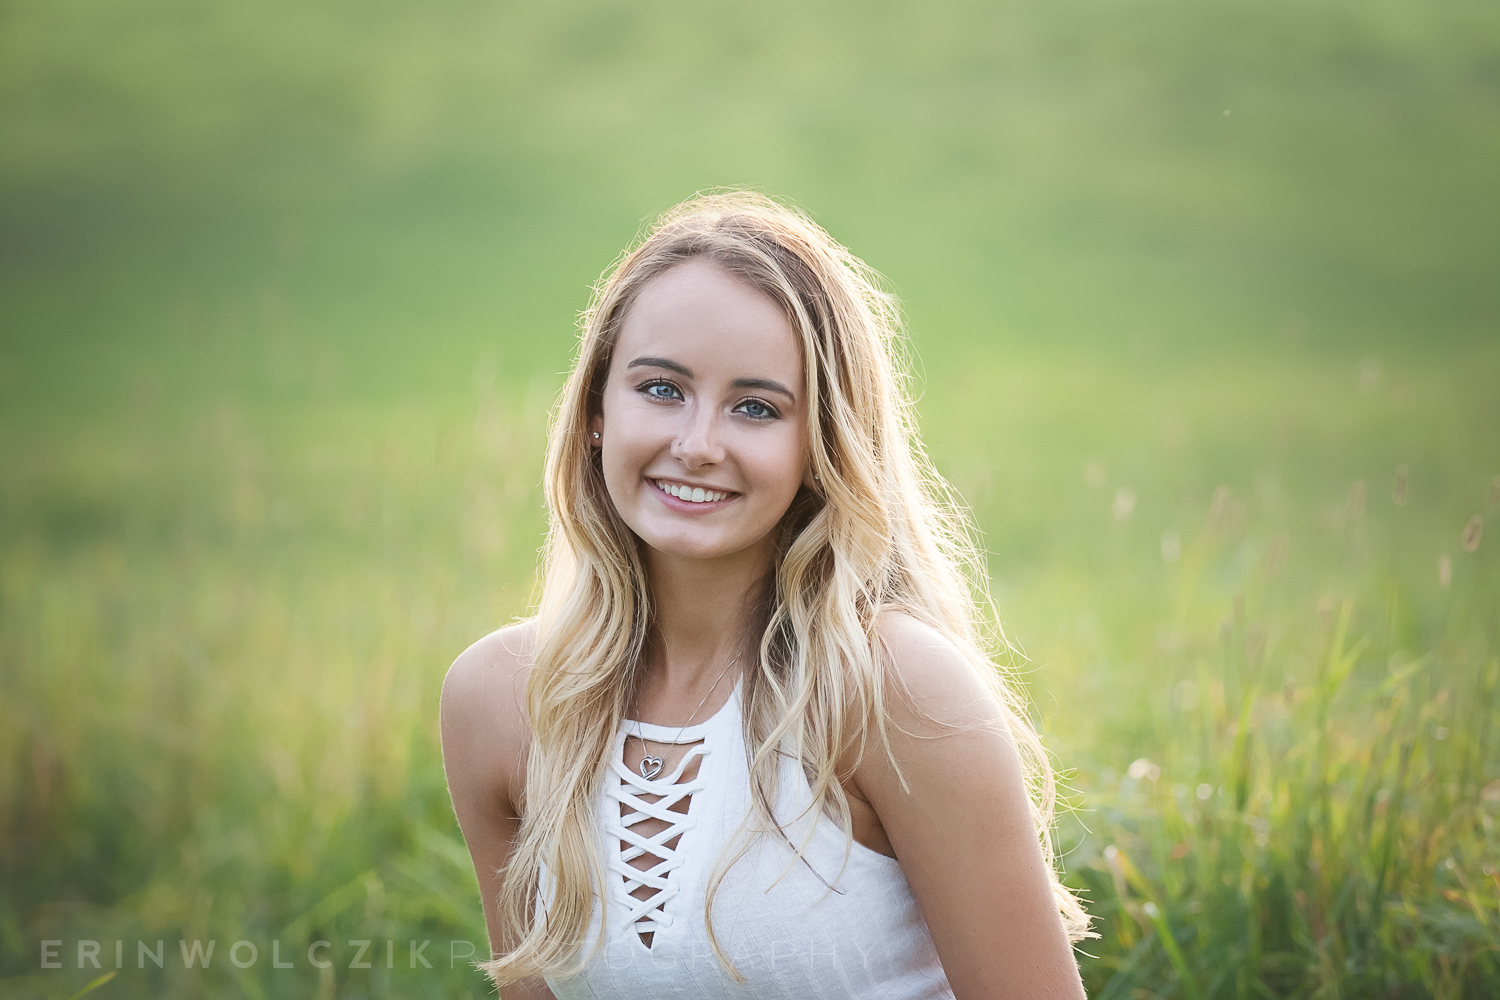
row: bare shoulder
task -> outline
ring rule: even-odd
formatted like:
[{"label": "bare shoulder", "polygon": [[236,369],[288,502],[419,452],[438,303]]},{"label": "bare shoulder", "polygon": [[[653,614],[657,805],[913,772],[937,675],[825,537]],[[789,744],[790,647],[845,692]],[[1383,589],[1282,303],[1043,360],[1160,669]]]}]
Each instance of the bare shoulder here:
[{"label": "bare shoulder", "polygon": [[1053,890],[1055,880],[1042,849],[1022,765],[997,692],[992,690],[984,661],[909,614],[888,613],[876,623],[893,697],[886,699],[891,754],[867,754],[855,774],[857,785],[874,811],[923,914],[954,995],[961,997],[1083,997],[1082,986]]},{"label": "bare shoulder", "polygon": [[876,623],[888,677],[897,696],[889,700],[887,712],[906,729],[914,723],[927,723],[920,728],[929,731],[933,722],[962,726],[995,721],[1003,717],[1003,709],[981,671],[994,668],[976,663],[943,633],[909,613],[897,610],[882,611]]},{"label": "bare shoulder", "polygon": [[440,720],[444,761],[452,784],[482,786],[502,794],[508,803],[515,804],[525,786],[525,759],[531,736],[525,708],[525,681],[531,667],[535,636],[535,622],[524,621],[491,632],[464,650],[448,669],[441,693]]}]

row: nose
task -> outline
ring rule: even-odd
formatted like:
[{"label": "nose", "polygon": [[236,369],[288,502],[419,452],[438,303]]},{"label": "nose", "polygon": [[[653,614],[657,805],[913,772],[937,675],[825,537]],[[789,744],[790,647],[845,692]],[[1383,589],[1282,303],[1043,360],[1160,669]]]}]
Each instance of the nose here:
[{"label": "nose", "polygon": [[685,421],[672,445],[671,455],[687,468],[694,469],[722,462],[724,458],[724,450],[719,440],[716,415],[711,408],[694,407],[685,415]]}]

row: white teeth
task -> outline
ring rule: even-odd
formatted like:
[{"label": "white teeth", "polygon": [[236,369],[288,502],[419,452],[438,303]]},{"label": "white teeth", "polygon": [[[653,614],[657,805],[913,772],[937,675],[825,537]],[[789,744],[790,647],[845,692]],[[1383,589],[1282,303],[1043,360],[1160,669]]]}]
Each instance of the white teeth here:
[{"label": "white teeth", "polygon": [[658,482],[658,487],[669,494],[680,499],[694,503],[715,502],[726,498],[730,494],[721,492],[709,491],[699,488],[692,488],[668,483]]}]

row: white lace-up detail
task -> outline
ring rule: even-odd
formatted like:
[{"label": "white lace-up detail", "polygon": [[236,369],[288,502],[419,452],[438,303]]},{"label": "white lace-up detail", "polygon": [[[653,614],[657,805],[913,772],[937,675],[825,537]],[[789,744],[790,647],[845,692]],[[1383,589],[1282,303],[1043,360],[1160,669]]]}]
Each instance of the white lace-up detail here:
[{"label": "white lace-up detail", "polygon": [[[706,758],[711,751],[706,741],[691,747],[669,776],[649,779],[627,767],[616,753],[611,767],[619,779],[606,782],[607,797],[625,809],[613,808],[605,815],[606,833],[620,849],[611,851],[609,869],[623,878],[623,896],[628,909],[621,921],[621,931],[647,934],[672,925],[673,917],[665,908],[681,889],[669,876],[685,862],[681,839],[672,847],[666,846],[698,825],[692,810],[691,796],[707,787],[706,770],[701,764],[692,781],[678,781],[694,760]],[[631,828],[651,817],[668,825],[648,838],[641,835]],[[645,870],[629,863],[645,854],[660,860]],[[643,900],[632,895],[643,886],[656,891]],[[689,801],[687,814],[671,808],[686,797]],[[647,802],[641,795],[660,796],[655,802]]]},{"label": "white lace-up detail", "polygon": [[[713,872],[753,809],[738,683],[728,703],[707,721],[681,729],[623,719],[594,798],[606,884],[583,937],[591,940],[604,925],[604,947],[589,950],[581,970],[549,972],[544,978],[556,1000],[639,1000],[665,996],[698,1000],[785,1000],[805,997],[832,1000],[954,1000],[938,955],[898,861],[855,842],[848,858],[844,836],[829,820],[811,827],[812,790],[795,755],[782,755],[775,812],[796,844],[806,844],[805,864],[796,865],[785,842],[761,835],[728,869],[718,887],[714,933],[743,978],[732,980],[708,938],[705,907]],[[643,751],[678,761],[649,780],[638,771]],[[544,864],[536,902],[545,911],[554,886]],[[628,757],[623,750],[632,736],[651,743],[645,750],[632,743]]]}]

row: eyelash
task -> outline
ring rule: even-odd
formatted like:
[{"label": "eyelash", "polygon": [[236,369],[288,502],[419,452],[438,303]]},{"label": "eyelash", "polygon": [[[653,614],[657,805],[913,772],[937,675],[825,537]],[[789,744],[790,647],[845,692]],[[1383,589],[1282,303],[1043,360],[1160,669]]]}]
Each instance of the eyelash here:
[{"label": "eyelash", "polygon": [[[779,411],[771,404],[762,399],[751,397],[740,402],[736,408],[751,404],[762,407],[768,412],[764,415],[756,416],[746,414],[750,419],[758,421],[766,421],[779,418]],[[672,398],[655,394],[648,390],[658,386],[666,386],[681,395],[681,390],[672,382],[665,380],[653,380],[641,384],[637,387],[638,391],[649,398],[660,400],[666,400]]]}]

